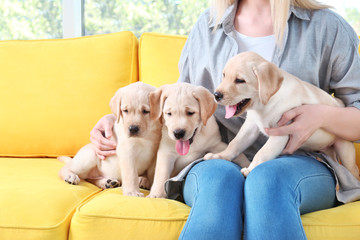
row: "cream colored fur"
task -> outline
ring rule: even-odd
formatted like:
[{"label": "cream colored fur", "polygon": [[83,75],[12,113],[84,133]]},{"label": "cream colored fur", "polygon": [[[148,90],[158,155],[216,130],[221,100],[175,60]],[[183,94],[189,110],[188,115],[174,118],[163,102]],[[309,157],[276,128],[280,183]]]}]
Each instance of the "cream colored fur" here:
[{"label": "cream colored fur", "polygon": [[[218,102],[227,106],[235,105],[245,99],[251,99],[235,116],[240,116],[243,112],[247,112],[246,119],[237,136],[233,139],[225,150],[215,154],[211,153],[205,156],[206,159],[217,158],[232,160],[245,150],[256,140],[260,133],[266,134],[264,128],[268,128],[275,127],[283,113],[291,109],[304,104],[324,104],[337,107],[344,107],[343,103],[319,88],[306,82],[302,81],[294,76],[280,69],[275,65],[267,61],[255,53],[251,52],[246,52],[240,54],[229,60],[224,69],[223,74],[223,80],[216,90],[217,95],[222,95]],[[357,178],[359,178],[359,171],[355,161],[355,151],[353,143],[341,139],[322,129],[318,129],[300,148],[310,151],[322,151],[331,156],[337,155],[343,165]],[[258,165],[264,162],[275,158],[280,155],[288,142],[289,136],[269,136],[269,138],[263,147],[259,150],[248,168],[243,168],[242,172],[245,177]]]},{"label": "cream colored fur", "polygon": [[[113,128],[113,139],[117,141],[116,155],[108,157],[104,160],[100,160],[97,156],[93,145],[89,144],[80,149],[73,159],[66,157],[60,157],[59,159],[65,161],[66,165],[60,171],[60,177],[65,181],[72,184],[79,184],[81,178],[95,184],[101,188],[108,188],[122,186],[123,194],[130,196],[143,196],[138,187],[150,189],[153,180],[155,165],[156,154],[161,136],[161,125],[159,119],[154,119],[150,117],[149,93],[156,89],[149,85],[138,82],[119,89],[111,100],[110,105],[113,112],[118,118]],[[134,132],[134,127],[139,129]]]},{"label": "cream colored fur", "polygon": [[[207,152],[214,151],[221,151],[226,148],[226,144],[222,142],[218,126],[213,115],[217,106],[212,94],[204,87],[191,85],[186,83],[175,83],[177,84],[166,85],[160,88],[155,92],[150,94],[150,104],[152,109],[160,105],[158,112],[154,111],[152,113],[157,114],[157,118],[162,118],[163,124],[162,137],[157,155],[156,167],[154,181],[149,197],[154,198],[165,198],[166,196],[164,185],[167,179],[176,175],[186,166],[195,160],[204,156]],[[174,134],[176,130],[182,130],[186,132],[181,140],[188,140],[193,137],[193,142],[191,143],[189,152],[185,155],[179,155],[176,149],[176,138]],[[249,163],[243,154],[236,160],[238,164],[247,166]]]}]

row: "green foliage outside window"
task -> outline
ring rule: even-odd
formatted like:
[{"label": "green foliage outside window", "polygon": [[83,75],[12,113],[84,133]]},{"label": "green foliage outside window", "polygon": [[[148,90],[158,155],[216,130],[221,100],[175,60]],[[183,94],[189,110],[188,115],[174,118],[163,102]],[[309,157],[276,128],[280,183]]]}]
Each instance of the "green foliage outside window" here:
[{"label": "green foliage outside window", "polygon": [[[144,32],[156,32],[187,35],[201,12],[209,6],[209,0],[103,0],[84,0],[84,11],[85,35],[89,35],[122,31],[126,30],[131,31],[138,37]],[[62,38],[62,0],[0,0],[0,40],[21,39],[35,39]]]},{"label": "green foliage outside window", "polygon": [[32,39],[62,38],[62,0],[0,0],[0,40],[25,39],[23,40]]},{"label": "green foliage outside window", "polygon": [[[116,32],[127,30],[134,32],[137,37],[146,32],[158,32],[162,33],[187,35],[199,16],[205,9],[209,7],[210,0],[84,0],[84,19],[85,35],[89,35]],[[62,0],[0,0],[0,40],[23,39],[37,39],[62,38]],[[359,8],[347,8],[345,11],[345,18],[354,27],[358,34],[360,34],[360,12]]]},{"label": "green foliage outside window", "polygon": [[143,32],[158,32],[170,34],[176,34],[187,35],[199,16],[209,5],[209,0],[134,0],[130,1],[126,0],[85,0],[85,35],[91,35],[101,33],[108,33],[123,30],[133,31],[138,38]]},{"label": "green foliage outside window", "polygon": [[360,34],[360,10],[357,8],[346,8],[345,10],[346,14],[346,18],[347,20],[352,26],[358,34],[359,36]]}]

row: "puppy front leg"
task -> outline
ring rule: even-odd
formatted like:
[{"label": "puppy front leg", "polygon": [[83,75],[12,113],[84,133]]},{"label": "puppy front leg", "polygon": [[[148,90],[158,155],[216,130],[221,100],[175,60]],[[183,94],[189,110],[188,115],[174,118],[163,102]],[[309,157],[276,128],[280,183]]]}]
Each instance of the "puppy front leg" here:
[{"label": "puppy front leg", "polygon": [[134,153],[121,152],[117,152],[118,157],[120,162],[120,166],[122,181],[122,185],[123,195],[130,196],[142,197],[145,195],[144,194],[140,192],[139,185],[139,178],[137,170],[135,166],[135,162],[136,156],[131,155]]},{"label": "puppy front leg", "polygon": [[334,147],[336,152],[340,159],[343,166],[349,170],[356,179],[360,181],[359,170],[356,164],[356,151],[354,146],[353,143],[342,139],[337,139],[334,144]]},{"label": "puppy front leg", "polygon": [[229,161],[233,161],[235,159],[245,150],[252,144],[253,144],[259,135],[260,132],[257,126],[254,121],[246,119],[246,120],[236,136],[229,144],[225,150],[221,152],[217,153],[210,153],[206,154],[204,158],[205,160],[212,159],[224,159]]},{"label": "puppy front leg", "polygon": [[156,162],[154,181],[149,195],[147,196],[150,198],[166,198],[166,194],[164,184],[165,186],[165,181],[169,179],[174,168],[175,160],[175,158],[170,154],[166,154],[158,153],[158,158]]},{"label": "puppy front leg", "polygon": [[248,168],[243,168],[242,167],[241,172],[245,177],[258,165],[269,160],[271,160],[281,154],[287,143],[289,138],[288,136],[270,136],[266,143],[264,145],[256,154],[253,159]]}]

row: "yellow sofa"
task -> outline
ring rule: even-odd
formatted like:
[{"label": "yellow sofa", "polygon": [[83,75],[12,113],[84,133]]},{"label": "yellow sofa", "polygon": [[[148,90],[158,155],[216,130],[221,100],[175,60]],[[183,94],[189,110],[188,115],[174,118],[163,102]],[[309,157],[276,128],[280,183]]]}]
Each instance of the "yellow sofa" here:
[{"label": "yellow sofa", "polygon": [[[64,164],[55,158],[60,155],[74,155],[80,147],[89,142],[89,132],[101,116],[110,112],[109,100],[118,88],[136,81],[142,81],[156,86],[176,82],[178,75],[177,63],[186,38],[185,36],[173,36],[151,33],[144,33],[139,40],[130,32],[117,33],[62,40],[17,41],[0,41],[0,207],[0,240],[11,240],[61,240],[68,239],[77,240],[124,239],[128,240],[145,239],[177,239],[190,212],[190,208],[184,204],[173,200],[139,198],[122,196],[121,188],[106,190],[102,190],[91,184],[83,181],[78,186],[70,185],[60,180],[57,173]],[[335,208],[303,215],[302,220],[308,239],[319,240],[360,240],[360,202],[355,202]]]}]

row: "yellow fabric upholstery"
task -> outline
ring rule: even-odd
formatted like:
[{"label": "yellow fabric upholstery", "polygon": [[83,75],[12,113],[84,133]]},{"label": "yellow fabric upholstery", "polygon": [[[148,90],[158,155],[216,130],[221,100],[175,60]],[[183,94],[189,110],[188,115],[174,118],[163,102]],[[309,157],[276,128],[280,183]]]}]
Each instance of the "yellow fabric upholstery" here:
[{"label": "yellow fabric upholstery", "polygon": [[[53,158],[31,158],[31,156],[45,156],[74,155],[80,147],[89,142],[89,132],[101,116],[109,112],[109,100],[118,88],[138,80],[138,72],[141,81],[156,86],[176,82],[179,75],[177,64],[187,37],[150,33],[143,34],[140,39],[138,56],[138,41],[132,33],[128,32],[117,33],[72,39],[36,41],[10,41],[0,42],[0,134],[0,156],[16,156],[25,158],[7,157],[0,157],[0,240],[7,240],[80,240],[121,239],[142,240],[146,239],[163,240],[177,239],[190,213],[190,208],[185,204],[171,200],[140,198],[122,196],[121,188],[102,191],[94,185],[84,181],[75,186],[63,182],[58,175],[59,170],[65,164]],[[301,218],[308,240],[351,240],[360,239],[360,201],[333,208],[304,215]],[[360,144],[355,144],[358,153],[357,160],[360,168]]]},{"label": "yellow fabric upholstery", "polygon": [[34,158],[0,158],[0,218],[0,240],[63,240],[67,239],[68,231],[73,213],[78,205],[82,202],[98,192],[100,190],[90,183],[84,182],[77,186],[73,186],[61,181],[58,176],[58,172],[63,164],[56,159]]},{"label": "yellow fabric upholstery", "polygon": [[356,240],[360,239],[360,203],[359,201],[351,203],[345,205],[330,209],[315,212],[307,214],[302,216],[302,221],[308,240]]},{"label": "yellow fabric upholstery", "polygon": [[[182,203],[176,201],[164,199],[153,199],[123,196],[120,189],[113,189],[104,191],[78,207],[71,223],[70,232],[70,239],[75,240],[95,240],[104,239],[111,240],[124,239],[139,240],[143,239],[152,240],[163,240],[178,239],[180,233],[185,223],[191,208]],[[149,191],[141,191],[147,195]]]},{"label": "yellow fabric upholstery", "polygon": [[46,156],[73,155],[84,145],[89,142],[89,132],[100,117],[110,112],[109,101],[118,88],[138,80],[137,58],[138,54],[138,41],[132,32],[117,33],[72,39],[23,41],[0,41],[0,131],[2,136],[0,140],[0,156]]},{"label": "yellow fabric upholstery", "polygon": [[156,87],[163,85],[177,82],[179,76],[178,63],[181,53],[183,47],[186,41],[187,37],[183,36],[169,35],[153,33],[145,33],[140,36],[139,51],[139,75],[140,81],[147,83]]}]

